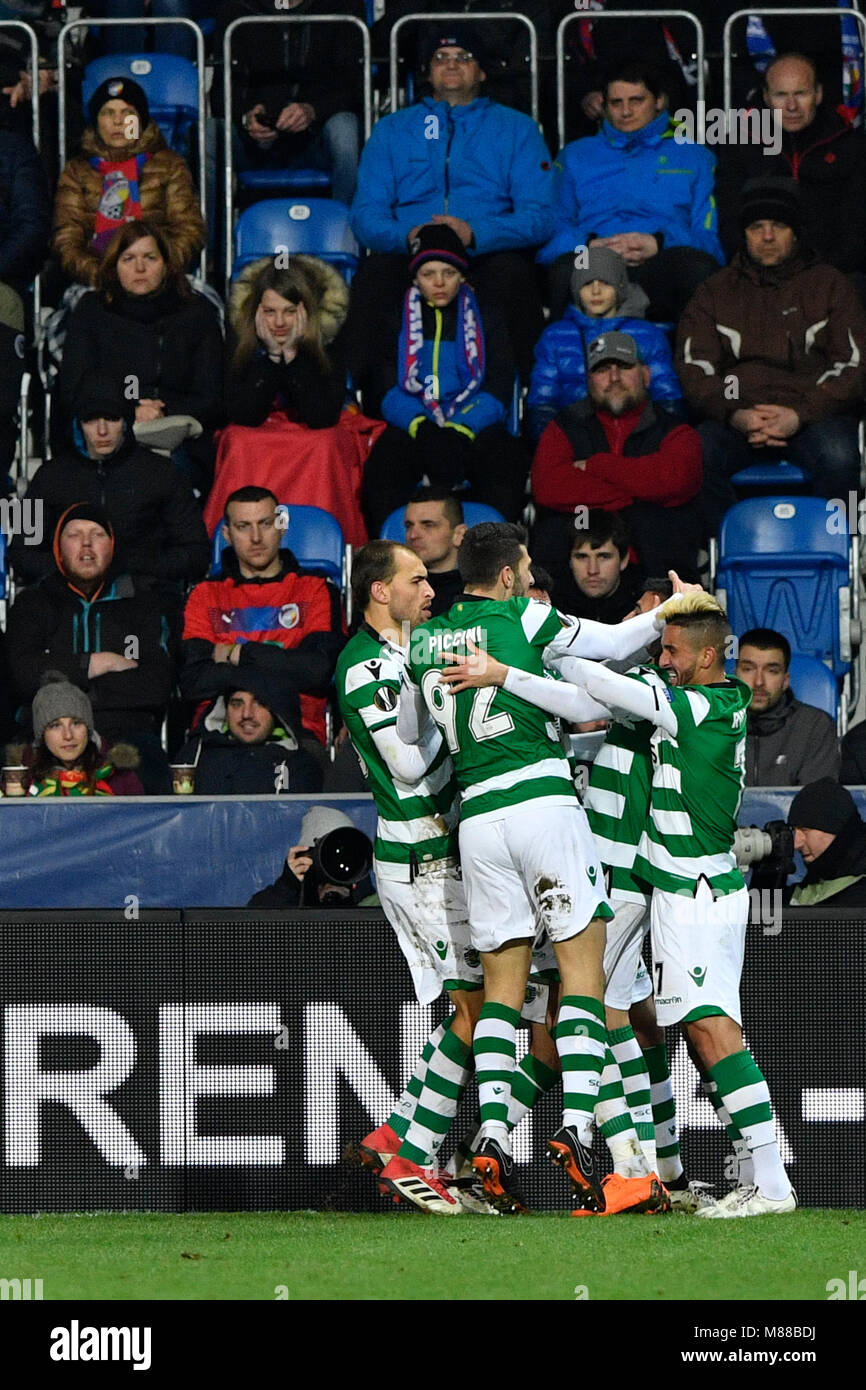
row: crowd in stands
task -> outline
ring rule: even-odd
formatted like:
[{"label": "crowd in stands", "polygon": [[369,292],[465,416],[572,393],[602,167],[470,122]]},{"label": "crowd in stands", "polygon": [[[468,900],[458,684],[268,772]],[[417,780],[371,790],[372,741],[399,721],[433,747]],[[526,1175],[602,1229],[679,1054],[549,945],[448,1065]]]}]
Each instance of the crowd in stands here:
[{"label": "crowd in stands", "polygon": [[[243,27],[233,40],[232,110],[224,110],[222,41],[238,17],[311,19],[336,12],[370,21],[364,0],[224,0],[210,17],[195,0],[150,0],[149,15],[211,20],[207,161],[167,143],[143,89],[122,63],[84,102],[70,78],[63,168],[58,157],[56,29],[47,6],[3,4],[3,16],[36,23],[40,41],[39,105],[47,135],[38,152],[29,136],[33,83],[19,33],[0,31],[0,474],[40,519],[40,535],[10,535],[7,558],[16,584],[0,658],[8,764],[25,764],[32,794],[156,794],[171,790],[170,762],[196,766],[196,791],[209,795],[362,790],[365,786],[333,722],[328,693],[348,625],[339,586],[292,553],[291,507],[323,507],[355,547],[395,523],[427,567],[437,615],[457,596],[465,502],[485,504],[510,521],[527,514],[539,591],[565,612],[617,623],[674,568],[688,581],[705,574],[709,544],[739,494],[732,477],[754,461],[797,463],[816,496],[844,498],[861,487],[858,425],[866,409],[866,141],[836,25],[767,12],[733,65],[734,100],[778,113],[781,137],[717,147],[685,138],[672,113],[695,102],[689,25],[653,18],[654,2],[632,24],[574,23],[566,36],[568,141],[557,153],[553,38],[571,3],[520,4],[538,31],[541,54],[540,125],[528,114],[527,43],[504,4],[426,3],[429,22],[405,31],[399,50],[418,80],[400,109],[380,113],[366,142],[357,32],[339,23]],[[325,260],[278,246],[222,284],[224,123],[229,123],[236,177],[310,169],[326,174],[364,252],[353,278]],[[785,633],[761,627],[741,635],[734,673],[752,687],[746,785],[803,785],[841,769],[834,720],[797,699],[790,680],[791,643]],[[145,49],[193,57],[192,31],[135,29],[145,4],[108,0],[90,13],[131,23],[89,31],[78,59]],[[16,459],[18,387],[38,345],[47,426],[28,421],[42,465],[26,473]],[[390,30],[416,4],[389,0],[371,29],[381,109]],[[733,5],[691,3],[715,54]],[[866,741],[855,728],[841,751],[842,777],[866,781]],[[32,286],[38,275],[43,317],[35,319]],[[473,7],[504,16],[472,23]],[[592,12],[636,7],[608,0]],[[456,8],[467,20],[435,20]]]}]

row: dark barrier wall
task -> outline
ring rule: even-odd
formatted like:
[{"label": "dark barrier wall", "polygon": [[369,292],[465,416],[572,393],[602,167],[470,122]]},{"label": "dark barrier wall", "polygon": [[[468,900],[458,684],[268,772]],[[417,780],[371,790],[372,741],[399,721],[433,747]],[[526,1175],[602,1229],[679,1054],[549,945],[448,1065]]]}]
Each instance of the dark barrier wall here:
[{"label": "dark barrier wall", "polygon": [[[423,1011],[414,1002],[405,965],[379,913],[150,913],[136,917],[105,913],[0,914],[0,1006],[2,1010],[0,1211],[98,1210],[387,1209],[368,1174],[341,1161],[345,1147],[385,1118],[442,1006]],[[749,1043],[766,1074],[776,1106],[783,1150],[802,1203],[814,1207],[864,1205],[866,1075],[862,996],[866,967],[866,914],[802,913],[748,933],[743,1011]],[[668,1035],[689,1175],[722,1184],[727,1148],[675,1030]],[[568,1208],[567,1194],[543,1158],[545,1141],[556,1128],[557,1102],[551,1098],[518,1131],[517,1150],[532,1203],[539,1208]],[[458,1132],[472,1125],[472,1100],[458,1118]]]}]

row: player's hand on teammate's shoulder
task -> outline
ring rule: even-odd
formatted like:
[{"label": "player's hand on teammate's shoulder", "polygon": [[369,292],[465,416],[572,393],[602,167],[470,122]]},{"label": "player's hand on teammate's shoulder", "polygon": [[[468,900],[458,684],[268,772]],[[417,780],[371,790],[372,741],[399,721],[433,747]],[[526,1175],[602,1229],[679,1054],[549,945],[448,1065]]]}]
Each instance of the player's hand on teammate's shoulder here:
[{"label": "player's hand on teammate's shoulder", "polygon": [[477,646],[472,640],[467,639],[467,656],[444,668],[440,674],[440,682],[450,688],[452,694],[457,694],[464,690],[483,687],[503,685],[509,668],[490,655],[487,651]]}]

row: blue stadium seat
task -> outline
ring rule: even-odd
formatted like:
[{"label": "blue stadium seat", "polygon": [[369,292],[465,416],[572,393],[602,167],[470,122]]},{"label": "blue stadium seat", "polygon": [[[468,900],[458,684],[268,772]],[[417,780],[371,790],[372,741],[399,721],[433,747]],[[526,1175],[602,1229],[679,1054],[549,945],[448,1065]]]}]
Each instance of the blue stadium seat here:
[{"label": "blue stadium seat", "polygon": [[147,96],[151,114],[171,148],[184,155],[188,153],[190,133],[199,120],[197,68],[194,62],[176,55],[156,53],[134,53],[130,54],[113,54],[98,58],[88,64],[83,72],[82,99],[85,108],[96,89],[109,78],[127,76],[139,84]]},{"label": "blue stadium seat", "polygon": [[243,171],[238,173],[237,177],[239,185],[248,190],[256,192],[279,190],[291,192],[316,189],[324,192],[331,187],[331,178],[329,173],[323,170],[310,167],[300,167],[293,169],[263,169]]},{"label": "blue stadium seat", "polygon": [[837,679],[845,678],[852,666],[852,626],[857,620],[859,549],[857,537],[831,530],[828,505],[821,497],[777,497],[749,498],[730,509],[723,520],[719,536],[717,596],[727,611],[734,632],[739,634],[753,627],[768,627],[786,634],[795,653],[812,656],[828,666]]},{"label": "blue stadium seat", "polygon": [[778,492],[810,483],[809,476],[798,466],[783,460],[778,462],[767,462],[757,463],[746,468],[733,475],[731,480],[736,488],[770,487]]},{"label": "blue stadium seat", "polygon": [[[466,526],[473,526],[486,521],[504,522],[505,518],[497,511],[486,504],[468,501],[463,501],[462,505]],[[401,542],[405,540],[404,518],[405,512],[405,507],[400,507],[393,511],[386,520],[380,534],[381,538]]]},{"label": "blue stadium seat", "polygon": [[[303,567],[322,571],[343,590],[347,581],[346,566],[346,549],[340,525],[331,514],[317,507],[281,503],[276,510],[288,518],[281,534],[281,548],[291,549]],[[222,525],[218,525],[213,535],[211,577],[220,570],[222,552],[228,545],[222,534]]]},{"label": "blue stadium seat", "polygon": [[286,247],[290,253],[314,255],[336,266],[349,284],[360,261],[360,248],[349,226],[349,208],[342,203],[332,199],[284,200],[260,201],[242,212],[235,227],[233,274],[257,259],[275,255],[278,247]]}]

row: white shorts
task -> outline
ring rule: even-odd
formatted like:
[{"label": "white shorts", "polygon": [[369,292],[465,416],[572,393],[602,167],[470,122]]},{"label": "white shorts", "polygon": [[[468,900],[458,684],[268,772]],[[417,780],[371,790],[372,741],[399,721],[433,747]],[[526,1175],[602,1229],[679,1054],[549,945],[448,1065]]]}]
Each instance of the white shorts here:
[{"label": "white shorts", "polygon": [[464,886],[459,868],[453,864],[437,864],[418,875],[412,883],[396,881],[378,872],[376,879],[377,890],[383,910],[396,935],[410,970],[418,1002],[424,1006],[438,998],[447,979],[478,986],[484,982],[478,949],[471,944]]},{"label": "white shorts", "polygon": [[739,994],[749,908],[748,892],[745,888],[714,900],[709,886],[702,881],[694,897],[655,889],[651,904],[651,935],[658,1023],[665,1028],[681,1021],[693,1010],[710,1007],[721,1010],[738,1024],[742,1022]]},{"label": "white shorts", "polygon": [[492,952],[508,941],[545,934],[552,943],[569,940],[583,931],[602,905],[609,908],[601,866],[584,810],[577,804],[567,806],[530,802],[503,814],[502,819],[460,822],[459,836],[472,942],[480,952]]},{"label": "white shorts", "polygon": [[642,943],[650,925],[648,901],[643,904],[620,900],[614,897],[611,904],[615,910],[614,920],[606,922],[606,943],[603,964],[605,984],[604,1002],[608,1007],[627,1012],[632,1004],[639,1002],[651,995],[652,987],[648,972],[642,956]]}]

